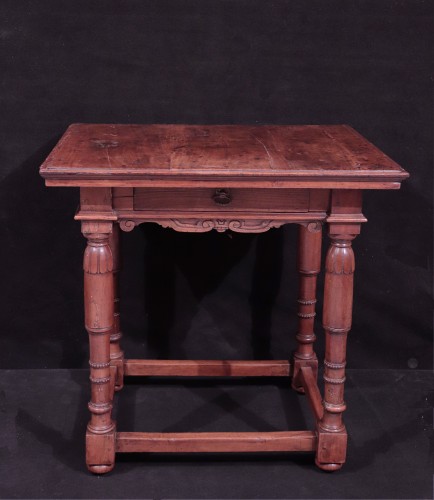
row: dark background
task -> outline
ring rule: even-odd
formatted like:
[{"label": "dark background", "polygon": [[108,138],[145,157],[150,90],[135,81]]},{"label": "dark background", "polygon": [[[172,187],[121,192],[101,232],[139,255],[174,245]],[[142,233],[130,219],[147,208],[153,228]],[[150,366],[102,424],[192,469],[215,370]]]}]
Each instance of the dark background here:
[{"label": "dark background", "polygon": [[[74,368],[87,366],[87,337],[83,327],[81,262],[84,242],[73,216],[79,198],[76,188],[45,188],[37,169],[70,122],[136,123],[350,124],[412,174],[400,191],[366,193],[364,211],[369,220],[354,243],[357,262],[354,320],[349,342],[349,368],[432,369],[432,361],[432,91],[432,1],[417,1],[236,1],[217,0],[91,1],[1,1],[0,8],[1,69],[0,162],[2,179],[0,184],[2,275],[0,362],[2,368]],[[296,227],[290,226],[259,235],[219,234],[187,235],[149,225],[124,235],[124,271],[122,277],[122,320],[127,357],[216,358],[287,358],[294,346],[296,285],[295,258]],[[318,319],[319,353],[323,350],[319,315]]]},{"label": "dark background", "polygon": [[[431,0],[297,0],[152,0],[46,0],[40,1],[0,0],[0,183],[1,299],[0,368],[0,395],[0,498],[432,498],[432,465],[434,461],[432,342],[433,5]],[[84,463],[84,431],[88,417],[89,388],[87,366],[87,335],[83,326],[81,265],[84,242],[73,216],[78,202],[78,189],[46,188],[37,169],[71,122],[211,124],[215,123],[328,124],[348,123],[411,173],[400,191],[367,191],[363,210],[369,220],[354,243],[356,262],[354,322],[349,338],[345,420],[349,431],[348,459],[342,471],[329,475],[314,467],[312,454],[271,455],[117,456],[114,473],[102,478],[87,474]],[[212,358],[287,358],[295,346],[297,282],[295,268],[296,226],[291,225],[259,235],[221,234],[180,234],[149,223],[123,235],[122,318],[127,357]],[[158,380],[132,380],[125,386],[114,408],[119,431],[264,431],[313,427],[305,399],[288,389],[286,380]],[[322,356],[323,342],[319,313],[317,351]]]}]

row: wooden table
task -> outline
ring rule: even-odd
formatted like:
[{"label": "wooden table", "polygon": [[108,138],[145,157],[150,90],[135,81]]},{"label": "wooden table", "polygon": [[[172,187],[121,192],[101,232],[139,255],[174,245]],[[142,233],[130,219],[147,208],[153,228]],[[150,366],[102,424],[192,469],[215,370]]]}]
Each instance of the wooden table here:
[{"label": "wooden table", "polygon": [[[362,213],[362,193],[364,189],[398,189],[408,173],[347,125],[316,126],[132,125],[72,124],[39,170],[49,186],[80,187],[80,206],[75,218],[79,220],[88,245],[84,254],[85,326],[89,334],[91,399],[88,405],[91,415],[86,434],[86,462],[90,471],[103,474],[114,468],[116,452],[218,452],[315,451],[317,465],[324,470],[340,469],[346,457],[347,435],[341,416],[345,409],[344,392],[347,335],[351,326],[353,291],[354,255],[351,245],[366,220]],[[258,233],[290,223],[299,224],[298,259],[299,284],[297,346],[291,360],[241,361],[195,360],[146,360],[126,359],[121,348],[118,284],[119,260],[119,230],[128,231],[145,222],[151,222],[182,232],[231,231]],[[305,393],[317,422],[314,430],[272,432],[161,433],[117,432],[112,416],[114,392],[123,387],[124,376],[290,376],[294,390]],[[322,225],[327,225],[330,243],[325,264],[325,284],[322,320],[326,338],[323,397],[317,385],[318,361],[313,348],[315,339],[314,326],[317,277],[321,269]]]}]

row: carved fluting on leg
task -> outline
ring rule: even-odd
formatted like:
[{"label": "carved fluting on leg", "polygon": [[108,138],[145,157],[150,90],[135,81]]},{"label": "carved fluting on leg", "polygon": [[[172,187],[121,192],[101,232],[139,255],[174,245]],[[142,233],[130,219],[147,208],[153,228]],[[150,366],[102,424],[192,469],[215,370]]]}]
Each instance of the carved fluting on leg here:
[{"label": "carved fluting on leg", "polygon": [[316,461],[317,465],[326,470],[335,470],[340,468],[345,461],[347,437],[341,414],[347,409],[344,400],[344,391],[347,335],[351,327],[353,296],[354,255],[351,245],[351,240],[355,237],[350,235],[341,236],[337,235],[331,235],[332,241],[327,255],[326,267],[323,319],[323,325],[326,337],[326,347],[324,367],[324,415],[318,426],[319,440]]},{"label": "carved fluting on leg", "polygon": [[320,271],[321,265],[321,256],[322,226],[319,222],[318,224],[301,225],[299,228],[299,237],[297,266],[299,277],[298,320],[298,330],[296,335],[297,347],[293,355],[293,368],[292,387],[299,392],[305,392],[298,378],[301,366],[310,366],[316,377],[318,361],[313,347],[316,337],[314,331],[314,327],[317,277]]},{"label": "carved fluting on leg", "polygon": [[116,366],[116,371],[115,390],[118,391],[123,387],[123,367],[124,353],[121,348],[121,343],[122,333],[120,327],[120,305],[119,282],[120,260],[120,233],[118,224],[114,224],[112,232],[109,238],[109,244],[112,251],[113,263],[114,298],[114,320],[113,329],[110,335],[110,356],[111,364]]},{"label": "carved fluting on leg", "polygon": [[86,460],[89,470],[96,473],[104,473],[112,469],[114,465],[114,438],[115,424],[111,419],[112,403],[112,395],[110,391],[110,334],[113,328],[114,317],[113,270],[113,261],[112,254],[109,244],[109,233],[83,233],[87,239],[87,247],[85,251],[83,264],[84,274],[85,325],[89,335],[91,398],[88,407],[91,413],[91,419],[87,426],[86,443]]}]

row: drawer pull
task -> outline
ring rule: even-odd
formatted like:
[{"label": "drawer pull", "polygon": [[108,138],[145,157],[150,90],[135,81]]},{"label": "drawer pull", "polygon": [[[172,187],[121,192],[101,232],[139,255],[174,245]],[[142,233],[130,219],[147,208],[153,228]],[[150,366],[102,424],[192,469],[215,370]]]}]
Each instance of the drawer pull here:
[{"label": "drawer pull", "polygon": [[212,197],[215,203],[219,205],[225,205],[229,204],[232,200],[231,194],[230,194],[229,190],[225,189],[216,189],[215,192]]}]

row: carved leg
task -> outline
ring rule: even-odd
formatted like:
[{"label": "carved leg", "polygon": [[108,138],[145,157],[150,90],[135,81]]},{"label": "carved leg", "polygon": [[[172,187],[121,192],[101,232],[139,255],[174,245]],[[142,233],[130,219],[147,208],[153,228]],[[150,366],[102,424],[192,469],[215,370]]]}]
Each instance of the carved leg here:
[{"label": "carved leg", "polygon": [[90,362],[91,399],[88,406],[92,416],[87,426],[86,441],[86,461],[88,469],[95,473],[106,473],[114,468],[115,454],[115,423],[111,420],[112,402],[113,395],[111,390],[110,369],[110,334],[113,329],[114,316],[113,263],[112,253],[109,244],[109,236],[112,224],[106,223],[82,222],[82,231],[87,240],[87,245],[84,255],[84,283],[85,325],[89,335],[90,353]]},{"label": "carved leg", "polygon": [[318,445],[316,457],[316,464],[322,469],[330,471],[340,469],[345,461],[347,442],[347,434],[342,419],[342,414],[346,408],[343,397],[344,391],[347,334],[350,330],[352,317],[354,258],[354,254],[350,244],[355,235],[348,234],[330,234],[331,242],[328,252],[326,262],[323,320],[326,338],[326,344],[324,378],[324,396],[323,400],[324,412],[323,417],[318,424]]},{"label": "carved leg", "polygon": [[120,301],[119,286],[120,254],[120,233],[118,224],[114,224],[112,232],[109,237],[109,244],[112,252],[113,262],[114,297],[114,321],[113,330],[110,336],[110,355],[111,365],[116,368],[115,388],[116,392],[123,388],[123,379],[124,375],[123,364],[124,354],[121,349],[120,342],[122,335],[120,328],[120,310],[119,305]]},{"label": "carved leg", "polygon": [[317,277],[320,271],[321,265],[321,255],[322,225],[319,223],[312,223],[305,226],[299,225],[299,236],[297,266],[299,274],[298,327],[298,331],[296,338],[298,345],[296,350],[293,354],[293,362],[292,387],[300,393],[304,393],[304,389],[299,380],[299,375],[301,367],[306,366],[310,366],[316,378],[317,375],[318,365],[317,357],[313,349],[313,344],[315,340],[314,325],[316,297],[316,291]]}]

